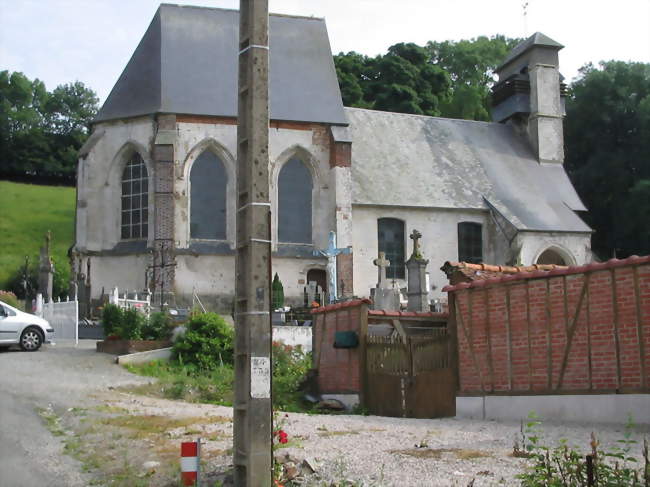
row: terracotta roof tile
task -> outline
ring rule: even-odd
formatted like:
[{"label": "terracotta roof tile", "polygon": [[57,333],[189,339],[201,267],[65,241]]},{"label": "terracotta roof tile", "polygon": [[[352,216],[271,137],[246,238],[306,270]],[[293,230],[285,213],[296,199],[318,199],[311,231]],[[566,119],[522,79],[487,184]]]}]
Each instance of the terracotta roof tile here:
[{"label": "terracotta roof tile", "polygon": [[371,304],[371,301],[368,299],[358,299],[356,300],[352,300],[314,308],[311,310],[311,314],[315,314],[320,313],[332,311],[344,308],[353,307],[359,306],[363,304]]},{"label": "terracotta roof tile", "polygon": [[[517,267],[503,266],[492,266],[484,264],[470,264],[462,262],[458,263],[446,262],[442,269],[452,281],[452,284],[444,287],[442,291],[447,292],[483,286],[503,282],[526,279],[566,275],[597,271],[620,267],[650,263],[650,256],[632,256],[625,259],[611,259],[602,263],[591,263],[579,266],[538,265]],[[460,272],[468,279],[458,279]],[[483,272],[492,272],[491,276],[487,277]],[[499,267],[500,272],[493,271]],[[457,279],[454,283],[453,279]]]}]

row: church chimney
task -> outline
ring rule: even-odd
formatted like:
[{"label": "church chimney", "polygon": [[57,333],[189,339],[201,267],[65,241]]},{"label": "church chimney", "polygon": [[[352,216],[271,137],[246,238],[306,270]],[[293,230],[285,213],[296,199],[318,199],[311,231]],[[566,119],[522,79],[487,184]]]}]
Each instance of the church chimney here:
[{"label": "church chimney", "polygon": [[493,101],[492,116],[494,121],[513,124],[517,130],[528,138],[537,158],[540,163],[564,163],[564,148],[563,133],[564,99],[566,95],[566,85],[562,83],[562,77],[559,72],[558,52],[563,46],[545,35],[537,32],[514,48],[496,70],[499,80],[493,88]]}]

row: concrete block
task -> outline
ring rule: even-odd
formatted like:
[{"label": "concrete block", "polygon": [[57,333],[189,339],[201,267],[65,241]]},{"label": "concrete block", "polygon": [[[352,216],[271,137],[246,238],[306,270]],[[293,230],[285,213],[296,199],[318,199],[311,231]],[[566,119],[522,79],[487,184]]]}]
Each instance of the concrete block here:
[{"label": "concrete block", "polygon": [[150,362],[154,360],[166,360],[171,359],[172,347],[165,348],[129,354],[116,357],[116,363],[121,365],[128,364],[137,364]]},{"label": "concrete block", "polygon": [[513,421],[517,421],[528,416],[532,410],[543,420],[557,422],[572,422],[622,424],[626,423],[630,414],[635,424],[650,425],[650,394],[595,394],[593,395],[557,395],[457,397],[457,417],[462,418]]}]

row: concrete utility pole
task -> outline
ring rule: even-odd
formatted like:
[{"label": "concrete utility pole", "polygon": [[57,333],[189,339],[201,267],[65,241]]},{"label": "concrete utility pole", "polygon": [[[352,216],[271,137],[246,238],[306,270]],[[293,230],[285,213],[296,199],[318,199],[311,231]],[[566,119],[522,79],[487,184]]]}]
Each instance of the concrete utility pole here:
[{"label": "concrete utility pole", "polygon": [[235,467],[234,478],[236,486],[259,487],[272,486],[272,472],[271,344],[270,290],[271,286],[271,247],[268,154],[269,111],[268,106],[268,0],[240,0],[238,115],[237,215],[235,366],[234,443],[233,463]]}]

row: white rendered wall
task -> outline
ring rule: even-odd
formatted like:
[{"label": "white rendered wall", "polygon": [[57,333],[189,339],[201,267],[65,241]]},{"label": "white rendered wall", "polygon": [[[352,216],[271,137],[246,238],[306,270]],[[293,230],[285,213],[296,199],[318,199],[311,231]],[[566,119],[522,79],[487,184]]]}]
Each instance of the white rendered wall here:
[{"label": "white rendered wall", "polygon": [[521,232],[516,237],[516,246],[521,247],[520,255],[521,265],[530,265],[536,263],[538,258],[545,250],[550,249],[554,250],[564,257],[569,265],[581,265],[591,262],[592,258],[591,248],[590,244],[591,240],[591,234],[587,233],[561,233]]},{"label": "white rendered wall", "polygon": [[[382,218],[396,218],[405,221],[405,259],[412,253],[412,240],[408,237],[414,228],[422,232],[421,246],[424,257],[429,260],[427,270],[430,276],[430,284],[436,287],[429,293],[431,299],[442,296],[441,288],[448,284],[447,278],[440,268],[446,261],[458,261],[457,225],[461,222],[475,222],[483,224],[483,254],[486,262],[491,262],[495,259],[490,246],[485,243],[490,240],[486,236],[488,231],[487,220],[489,216],[487,211],[460,211],[441,209],[427,209],[363,206],[353,205],[354,295],[368,297],[371,289],[377,282],[377,267],[372,263],[378,254],[378,238],[377,219]],[[400,288],[406,286],[406,280],[398,280]]]},{"label": "white rendered wall", "polygon": [[[273,248],[277,251],[277,184],[279,173],[284,163],[295,155],[299,156],[306,164],[312,175],[313,188],[312,195],[312,235],[313,243],[316,248],[326,248],[328,239],[328,231],[335,229],[334,192],[330,180],[329,153],[329,144],[324,144],[315,134],[313,130],[304,130],[277,128],[269,128],[269,149],[270,165],[269,169],[271,206],[273,216],[272,229]],[[227,239],[231,249],[234,249],[235,233],[235,195],[236,125],[220,125],[208,123],[195,123],[179,122],[175,152],[175,195],[176,199],[175,216],[175,237],[178,248],[187,248],[189,244],[189,210],[188,203],[190,187],[189,178],[192,163],[207,148],[214,150],[224,163],[228,174],[227,197]]]},{"label": "white rendered wall", "polygon": [[147,253],[138,255],[108,256],[96,256],[90,257],[91,261],[91,269],[92,297],[96,298],[100,297],[102,289],[108,294],[114,287],[118,287],[120,294],[127,291],[134,291],[141,292],[147,289],[146,276],[146,269],[150,261],[150,257]]},{"label": "white rendered wall", "polygon": [[112,249],[120,240],[121,208],[121,180],[123,169],[131,150],[136,149],[147,165],[150,192],[149,203],[149,243],[153,242],[153,171],[150,155],[150,143],[153,136],[153,122],[148,116],[121,122],[110,122],[98,124],[94,131],[105,131],[104,135],[99,139],[85,159],[79,159],[76,231],[76,249],[83,251],[87,250],[96,251]]}]

